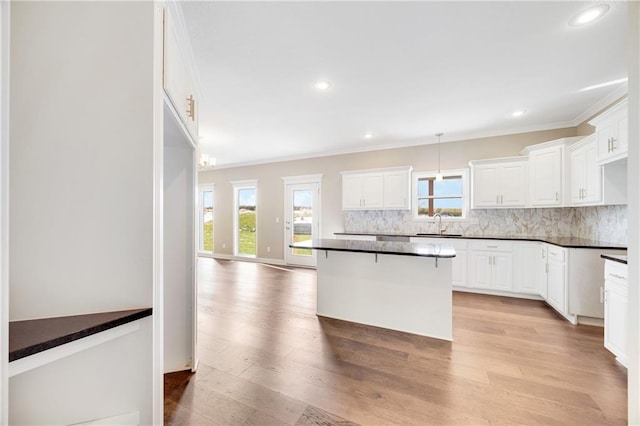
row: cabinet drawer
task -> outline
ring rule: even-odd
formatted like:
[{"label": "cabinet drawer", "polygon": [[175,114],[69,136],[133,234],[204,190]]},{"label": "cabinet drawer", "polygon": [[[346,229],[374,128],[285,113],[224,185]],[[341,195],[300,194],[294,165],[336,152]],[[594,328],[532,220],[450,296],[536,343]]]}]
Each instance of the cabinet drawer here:
[{"label": "cabinet drawer", "polygon": [[549,247],[548,245],[548,257],[549,261],[561,262],[564,263],[566,255],[565,257],[566,250],[563,248],[555,246],[550,245]]},{"label": "cabinet drawer", "polygon": [[627,266],[621,263],[610,261],[605,261],[605,280],[622,285],[626,287],[628,286],[628,270]]},{"label": "cabinet drawer", "polygon": [[469,250],[476,250],[503,251],[508,252],[512,251],[513,247],[513,243],[509,241],[493,240],[473,240],[469,242]]}]

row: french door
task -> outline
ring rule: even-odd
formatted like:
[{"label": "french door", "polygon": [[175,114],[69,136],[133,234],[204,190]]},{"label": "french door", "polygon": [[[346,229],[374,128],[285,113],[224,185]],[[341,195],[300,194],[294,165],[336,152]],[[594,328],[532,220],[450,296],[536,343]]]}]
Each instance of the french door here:
[{"label": "french door", "polygon": [[293,249],[288,246],[292,243],[305,241],[320,237],[320,182],[296,183],[288,183],[285,178],[285,245],[284,250],[286,264],[291,265],[307,266],[316,267],[316,261],[315,253],[309,249]]}]

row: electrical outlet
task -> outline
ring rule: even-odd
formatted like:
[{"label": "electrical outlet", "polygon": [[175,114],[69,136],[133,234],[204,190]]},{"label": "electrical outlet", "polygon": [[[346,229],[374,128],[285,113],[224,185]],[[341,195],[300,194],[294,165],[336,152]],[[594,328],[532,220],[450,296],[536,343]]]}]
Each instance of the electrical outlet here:
[{"label": "electrical outlet", "polygon": [[269,254],[271,250],[270,246],[266,246],[268,247],[266,249]]},{"label": "electrical outlet", "polygon": [[223,249],[227,248],[226,247],[226,243],[223,243],[222,246]]},{"label": "electrical outlet", "polygon": [[280,222],[279,217],[276,217],[275,220],[276,223],[279,223]]}]

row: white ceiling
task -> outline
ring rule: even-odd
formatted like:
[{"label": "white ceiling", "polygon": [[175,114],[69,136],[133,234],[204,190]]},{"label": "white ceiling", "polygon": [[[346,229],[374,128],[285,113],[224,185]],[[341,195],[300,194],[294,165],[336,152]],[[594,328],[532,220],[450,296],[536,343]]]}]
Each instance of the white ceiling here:
[{"label": "white ceiling", "polygon": [[[216,158],[219,167],[435,142],[436,132],[443,132],[442,142],[469,138],[576,125],[593,113],[593,105],[601,105],[626,88],[618,85],[579,93],[580,88],[626,77],[626,2],[612,2],[610,11],[600,20],[579,28],[567,25],[571,17],[595,2],[269,2],[256,2],[182,2],[182,7],[203,95],[199,114],[202,151]],[[312,85],[319,77],[332,81],[332,88],[326,93],[315,92]],[[510,116],[518,108],[528,112],[518,119]],[[363,137],[368,131],[375,135],[370,140]]]}]

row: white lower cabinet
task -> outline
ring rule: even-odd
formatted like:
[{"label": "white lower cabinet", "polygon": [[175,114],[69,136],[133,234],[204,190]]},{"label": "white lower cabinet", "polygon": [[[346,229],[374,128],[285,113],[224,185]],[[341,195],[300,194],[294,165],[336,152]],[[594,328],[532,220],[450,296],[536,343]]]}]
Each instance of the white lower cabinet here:
[{"label": "white lower cabinet", "polygon": [[539,295],[546,298],[547,283],[546,266],[546,248],[543,243],[533,242],[518,242],[514,244],[514,284],[513,288],[514,292],[522,294]]},{"label": "white lower cabinet", "polygon": [[617,359],[622,365],[627,366],[627,322],[628,298],[627,265],[608,260],[605,263],[605,283],[603,296],[604,306],[604,346],[615,355]]},{"label": "white lower cabinet", "polygon": [[468,287],[467,270],[467,240],[454,238],[440,238],[418,237],[410,237],[410,243],[435,244],[444,244],[453,246],[456,252],[456,257],[452,259],[452,285],[455,287]]},{"label": "white lower cabinet", "polygon": [[562,248],[554,246],[549,246],[548,251],[547,276],[547,295],[546,300],[550,306],[562,314],[566,313],[566,285],[567,281],[566,277],[565,256],[565,250]]},{"label": "white lower cabinet", "polygon": [[536,262],[537,263],[538,277],[537,275],[539,295],[546,300],[548,295],[548,271],[547,267],[548,259],[548,248],[546,244],[542,243],[538,243],[539,255]]},{"label": "white lower cabinet", "polygon": [[472,288],[490,289],[504,291],[513,291],[513,260],[512,243],[503,241],[489,240],[474,240],[469,243],[469,265],[468,286]]}]

